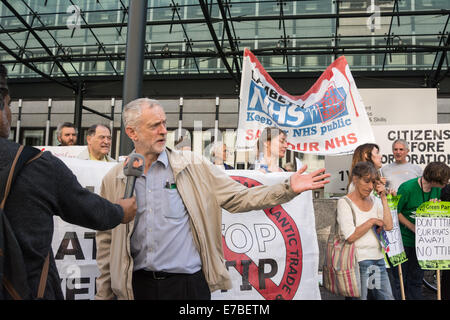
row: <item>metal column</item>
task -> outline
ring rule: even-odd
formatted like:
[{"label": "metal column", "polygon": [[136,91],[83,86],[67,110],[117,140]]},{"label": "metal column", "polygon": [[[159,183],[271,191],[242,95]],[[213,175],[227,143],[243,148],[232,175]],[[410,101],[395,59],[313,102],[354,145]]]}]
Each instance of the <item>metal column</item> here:
[{"label": "metal column", "polygon": [[84,90],[82,82],[78,82],[78,87],[76,93],[75,101],[74,120],[74,126],[76,127],[77,131],[77,145],[83,145],[84,143],[82,140],[82,134],[81,125],[82,119],[83,97],[83,90]]},{"label": "metal column", "polygon": [[[127,44],[123,85],[123,92],[122,111],[128,102],[142,97],[142,92],[144,61],[145,41],[147,12],[147,0],[134,0],[129,2],[127,40]],[[119,155],[126,155],[130,153],[134,147],[132,142],[126,134],[122,120],[121,123],[120,144]]]},{"label": "metal column", "polygon": [[16,126],[15,141],[16,143],[20,143],[20,136],[21,126],[22,108],[23,100],[21,99],[19,99],[18,104],[18,117]]},{"label": "metal column", "polygon": [[50,97],[48,100],[48,111],[46,124],[45,139],[45,146],[49,146],[50,138],[50,128],[51,116],[52,100]]}]

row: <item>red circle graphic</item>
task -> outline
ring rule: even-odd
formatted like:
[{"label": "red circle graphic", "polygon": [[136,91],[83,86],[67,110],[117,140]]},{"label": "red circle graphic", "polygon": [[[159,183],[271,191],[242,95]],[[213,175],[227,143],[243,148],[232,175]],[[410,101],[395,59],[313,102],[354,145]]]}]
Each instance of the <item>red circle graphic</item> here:
[{"label": "red circle graphic", "polygon": [[[260,279],[259,274],[258,265],[249,257],[244,253],[236,253],[229,249],[226,244],[223,235],[222,237],[225,259],[228,261],[235,261],[236,265],[233,265],[240,274],[244,275],[244,267],[248,269],[248,282],[267,300],[281,299],[288,300],[292,300],[296,293],[300,283],[302,274],[303,260],[301,240],[299,231],[295,222],[289,214],[284,209],[281,205],[263,210],[267,216],[275,225],[280,231],[283,236],[286,250],[285,267],[282,278],[279,285],[275,284],[270,278]],[[230,176],[236,181],[244,185],[249,188],[261,185],[261,183],[253,179],[240,176]],[[242,261],[246,261],[246,266],[243,265]]]}]

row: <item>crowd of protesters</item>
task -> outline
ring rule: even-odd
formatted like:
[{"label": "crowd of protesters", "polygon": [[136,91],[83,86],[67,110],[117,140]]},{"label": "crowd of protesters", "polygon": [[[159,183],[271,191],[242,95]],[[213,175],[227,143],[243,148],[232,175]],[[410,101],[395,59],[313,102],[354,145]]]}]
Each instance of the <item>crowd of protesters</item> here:
[{"label": "crowd of protesters", "polygon": [[[402,139],[393,141],[392,148],[395,162],[382,166],[379,146],[372,143],[360,144],[354,151],[351,164],[348,191],[346,198],[350,199],[356,214],[356,225],[352,222],[348,203],[342,199],[338,201],[338,220],[341,232],[347,241],[355,242],[357,259],[360,266],[362,299],[402,299],[400,280],[404,283],[404,297],[408,300],[422,300],[424,297],[422,292],[424,273],[417,259],[415,247],[415,211],[423,203],[429,201],[449,201],[449,189],[450,169],[445,163],[435,162],[428,163],[423,171],[419,166],[408,163],[406,159],[409,151],[408,142]],[[392,229],[392,220],[386,200],[386,193],[399,197],[397,211],[402,241],[407,259],[402,265],[402,279],[399,278],[399,266],[394,267],[390,261],[387,255],[383,256],[381,245],[371,227],[383,228],[387,231]],[[449,288],[448,275],[445,271],[442,283],[442,299],[449,299],[448,292]],[[378,278],[377,285],[368,289],[369,274],[375,270],[374,276]],[[369,271],[370,266],[377,266]],[[386,265],[390,267],[386,273]],[[362,172],[361,167],[366,168]],[[368,254],[371,249],[372,253]]]},{"label": "crowd of protesters", "polygon": [[[274,126],[263,129],[257,144],[257,158],[253,169],[266,173],[294,171],[287,180],[275,185],[247,188],[230,178],[224,171],[234,168],[225,162],[229,153],[224,142],[216,142],[210,146],[210,162],[190,151],[190,141],[182,137],[177,141],[175,150],[166,147],[167,133],[166,114],[160,101],[148,99],[136,99],[126,105],[123,112],[124,130],[133,143],[136,151],[145,157],[145,172],[136,179],[135,197],[123,199],[126,182],[121,161],[103,179],[100,197],[81,187],[72,173],[62,162],[47,152],[38,154],[19,174],[7,202],[3,201],[1,209],[5,210],[24,253],[29,290],[25,299],[34,299],[43,284],[45,299],[63,299],[60,283],[51,247],[52,217],[57,215],[68,222],[99,230],[96,237],[97,259],[100,275],[97,279],[96,299],[210,299],[213,291],[230,289],[231,283],[229,274],[224,262],[221,234],[221,207],[230,212],[245,212],[277,205],[291,200],[301,192],[323,188],[330,176],[323,168],[306,174],[306,165],[296,169],[290,162],[284,168],[279,165],[287,150],[287,134]],[[393,220],[387,201],[388,194],[401,196],[397,209],[403,243],[408,260],[403,268],[406,299],[423,299],[422,288],[423,271],[418,263],[415,250],[415,211],[424,201],[450,201],[450,169],[445,163],[431,162],[424,169],[407,163],[408,141],[396,139],[392,146],[395,162],[382,167],[380,148],[374,143],[359,145],[354,151],[350,171],[347,195],[339,200],[337,215],[340,231],[347,241],[355,243],[361,278],[361,299],[400,299],[398,271],[391,265],[387,270],[382,249],[373,229],[392,230]],[[22,146],[8,140],[11,124],[10,95],[6,80],[6,69],[0,65],[0,130],[2,187],[6,186],[7,175],[16,153]],[[78,158],[88,160],[115,162],[110,156],[112,136],[110,127],[97,123],[87,130],[87,148]],[[61,146],[71,146],[77,143],[77,130],[72,123],[62,123],[57,130],[57,138]],[[380,280],[375,288],[368,286],[369,276],[375,269]],[[449,284],[447,272],[443,275],[443,298],[448,299]],[[26,186],[31,183],[39,185],[35,192],[25,194]],[[42,283],[41,269],[47,264],[50,270]],[[30,217],[37,203],[40,209],[38,217]],[[13,296],[2,287],[0,298]],[[357,214],[355,224],[352,218],[352,210]],[[27,224],[27,219],[35,220],[39,223]]]}]

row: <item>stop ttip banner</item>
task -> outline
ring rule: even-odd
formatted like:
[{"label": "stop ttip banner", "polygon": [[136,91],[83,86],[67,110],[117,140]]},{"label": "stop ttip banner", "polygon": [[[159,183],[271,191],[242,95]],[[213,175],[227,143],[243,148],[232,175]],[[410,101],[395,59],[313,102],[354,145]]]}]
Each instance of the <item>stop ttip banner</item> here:
[{"label": "stop ttip banner", "polygon": [[[249,300],[278,299],[320,299],[318,272],[319,249],[316,234],[314,213],[311,190],[301,194],[288,203],[271,208],[244,213],[230,214],[226,210],[222,210],[222,234],[225,262],[232,278],[233,288],[227,291],[217,291],[212,294],[212,299],[245,299]],[[61,285],[64,296],[67,300],[94,299],[96,291],[95,281],[100,274],[96,262],[95,230],[85,228],[70,224],[55,216],[52,246],[56,264],[61,278]],[[103,177],[116,163],[111,163],[60,157],[76,176],[81,185],[98,194]],[[292,173],[277,173],[265,174],[256,171],[230,170],[226,172],[236,181],[250,188],[262,184],[274,184],[284,181]]]},{"label": "stop ttip banner", "polygon": [[253,149],[263,129],[269,126],[275,126],[287,132],[288,149],[304,153],[327,155],[345,154],[353,152],[356,147],[361,144],[375,141],[371,126],[364,105],[344,56],[339,57],[326,69],[312,87],[303,96],[293,96],[284,91],[270,76],[264,69],[258,60],[249,50],[245,48],[240,93],[240,106],[236,148],[241,151],[248,151]]},{"label": "stop ttip banner", "polygon": [[[320,299],[318,271],[319,253],[312,196],[312,192],[308,190],[287,203],[270,208],[237,214],[231,214],[225,210],[222,211],[222,233],[225,262],[232,280],[232,289],[227,291],[217,291],[212,294],[212,299],[240,300],[265,300]],[[289,177],[292,173],[275,173],[265,174],[259,171],[241,170],[227,170],[226,172],[236,181],[250,188],[260,185],[271,185],[282,182]]]}]

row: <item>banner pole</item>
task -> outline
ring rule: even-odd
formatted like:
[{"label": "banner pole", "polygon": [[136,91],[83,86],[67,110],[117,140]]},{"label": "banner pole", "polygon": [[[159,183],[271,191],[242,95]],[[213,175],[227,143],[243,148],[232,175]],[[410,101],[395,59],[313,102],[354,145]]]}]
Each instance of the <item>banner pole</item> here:
[{"label": "banner pole", "polygon": [[441,300],[441,284],[440,269],[438,269],[436,270],[437,284],[437,300]]},{"label": "banner pole", "polygon": [[404,285],[403,280],[402,270],[401,263],[398,266],[398,272],[400,283],[401,294],[402,300],[406,300],[405,297]]}]

